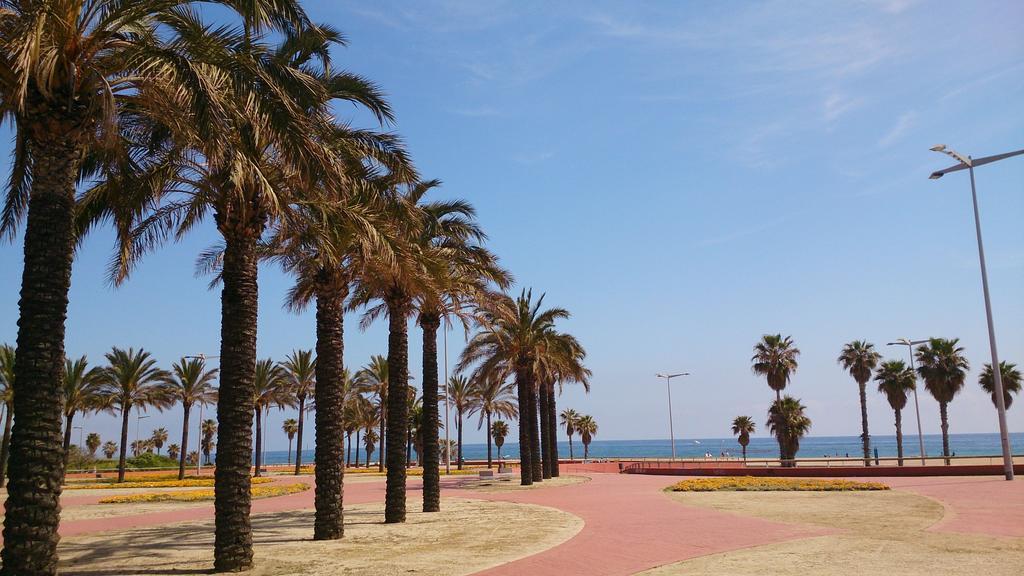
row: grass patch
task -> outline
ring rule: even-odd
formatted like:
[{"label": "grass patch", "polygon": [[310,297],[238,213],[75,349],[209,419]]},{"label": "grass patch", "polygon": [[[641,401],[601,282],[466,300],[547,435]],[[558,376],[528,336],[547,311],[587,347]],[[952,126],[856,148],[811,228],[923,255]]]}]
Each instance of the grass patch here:
[{"label": "grass patch", "polygon": [[[214,490],[193,490],[188,491],[153,493],[145,493],[110,497],[99,500],[100,504],[123,504],[157,502],[189,502],[214,500]],[[266,498],[286,495],[304,491],[309,489],[309,485],[304,483],[267,486],[254,486],[250,488],[251,498]]]},{"label": "grass patch", "polygon": [[[172,479],[137,481],[127,481],[122,483],[110,482],[95,482],[66,485],[64,490],[103,489],[127,489],[150,488],[177,488],[210,487],[214,486],[214,477],[188,478],[178,481],[175,475]],[[273,478],[260,477],[251,479],[252,484],[262,484],[272,482]]]},{"label": "grass patch", "polygon": [[736,477],[700,478],[681,481],[665,489],[674,492],[708,492],[731,491],[794,491],[801,492],[838,491],[842,492],[851,491],[868,491],[889,490],[888,486],[882,483],[827,479],[797,479],[742,476]]}]

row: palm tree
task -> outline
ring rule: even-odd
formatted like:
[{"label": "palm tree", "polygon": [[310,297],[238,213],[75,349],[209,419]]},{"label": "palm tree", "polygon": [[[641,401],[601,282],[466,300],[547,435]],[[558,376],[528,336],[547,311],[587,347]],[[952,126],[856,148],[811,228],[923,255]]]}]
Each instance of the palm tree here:
[{"label": "palm tree", "polygon": [[806,435],[811,426],[811,421],[805,414],[806,407],[801,404],[799,400],[787,395],[773,403],[769,410],[767,423],[770,432],[777,437],[780,448],[780,460],[783,467],[795,467],[795,460],[799,447],[800,439]]},{"label": "palm tree", "polygon": [[573,409],[564,409],[560,415],[560,425],[565,430],[568,437],[570,452],[570,461],[574,460],[573,447],[573,442],[572,438],[578,429],[576,425],[580,417],[579,413]]},{"label": "palm tree", "polygon": [[180,445],[176,444],[172,444],[168,446],[168,457],[173,460],[177,459],[180,455],[181,450],[180,449]]},{"label": "palm tree", "polygon": [[206,419],[201,424],[201,445],[204,458],[207,465],[211,464],[211,457],[214,447],[214,437],[216,436],[218,429],[217,421],[212,419]]},{"label": "palm tree", "polygon": [[292,405],[294,399],[288,386],[285,370],[271,359],[267,358],[257,362],[254,381],[254,391],[253,404],[254,408],[256,441],[255,446],[255,476],[259,478],[262,474],[262,464],[263,434],[264,426],[263,415],[272,406],[284,407]]},{"label": "palm tree", "polygon": [[455,412],[455,420],[457,439],[457,466],[458,470],[463,470],[463,417],[472,415],[476,408],[472,387],[468,378],[459,374],[450,376],[446,389],[446,394]]},{"label": "palm tree", "polygon": [[[1004,397],[1004,408],[1009,409],[1013,400],[1012,394],[1016,394],[1020,392],[1022,387],[1022,378],[1020,372],[1013,363],[1008,363],[1004,361],[1000,361],[1000,374]],[[990,363],[986,363],[982,372],[979,376],[979,383],[984,391],[990,394],[994,405],[997,405],[997,399],[994,384],[992,367]]]},{"label": "palm tree", "polygon": [[750,439],[750,435],[755,432],[755,424],[752,418],[748,416],[737,416],[732,423],[732,433],[738,436],[738,441],[741,446],[743,459],[746,463],[747,455],[747,449]]},{"label": "palm tree", "polygon": [[112,441],[106,441],[102,447],[102,451],[106,459],[108,460],[112,459],[114,455],[118,448],[118,444]]},{"label": "palm tree", "polygon": [[939,403],[943,446],[943,454],[946,458],[946,465],[950,464],[950,455],[948,431],[948,405],[963,388],[969,367],[969,363],[963,353],[963,348],[958,346],[959,339],[930,338],[928,342],[919,346],[916,351],[917,369],[918,373],[924,381],[926,388]]},{"label": "palm tree", "polygon": [[[11,236],[23,218],[26,222],[18,342],[18,387],[26,391],[15,398],[21,429],[32,432],[22,439],[15,431],[11,452],[13,485],[5,518],[4,574],[53,574],[57,565],[58,498],[63,469],[61,446],[61,386],[63,381],[65,321],[76,237],[87,231],[75,225],[75,184],[104,171],[100,166],[129,158],[119,150],[125,141],[148,139],[141,133],[149,122],[167,120],[170,127],[187,126],[202,132],[217,124],[208,119],[224,94],[209,58],[187,58],[189,46],[202,46],[193,56],[209,54],[231,34],[211,34],[188,2],[12,0],[4,3],[0,36],[0,115],[16,124],[16,149],[0,233]],[[301,24],[294,16],[302,14],[293,0],[259,0],[252,2],[225,2],[258,30],[265,24]],[[128,161],[146,164],[144,155]],[[163,105],[172,94],[176,106]]]},{"label": "palm tree", "polygon": [[197,404],[201,406],[216,403],[217,399],[217,390],[214,382],[218,372],[215,368],[207,371],[204,358],[200,357],[188,358],[184,357],[172,365],[172,377],[165,383],[165,392],[172,402],[181,404],[183,408],[182,433],[180,447],[178,476],[179,480],[185,477],[186,458],[188,450],[189,424],[191,409]]},{"label": "palm tree", "polygon": [[541,430],[543,477],[547,478],[559,476],[557,440],[557,413],[555,387],[557,384],[560,391],[564,383],[580,383],[588,393],[590,372],[583,364],[586,352],[574,336],[565,333],[551,332],[548,336],[542,351],[537,357],[535,363],[535,370],[538,387]]},{"label": "palm tree", "polygon": [[752,368],[755,374],[765,376],[769,387],[776,392],[776,399],[781,400],[781,391],[785,389],[792,375],[798,367],[797,358],[801,352],[795,347],[791,336],[782,337],[780,333],[773,335],[767,334],[754,346],[754,354],[751,359],[753,363]]},{"label": "palm tree", "polygon": [[[307,408],[306,402],[316,389],[318,363],[311,350],[294,350],[286,359],[282,366],[287,383],[286,384],[298,407],[296,458],[294,474],[298,476],[302,460],[301,456],[304,425],[304,414]],[[324,408],[328,407],[325,401]]]},{"label": "palm tree", "polygon": [[576,421],[576,429],[579,433],[585,450],[584,459],[589,459],[589,446],[593,438],[596,434],[598,430],[598,425],[591,415],[583,415]]},{"label": "palm tree", "polygon": [[7,344],[3,344],[0,348],[0,401],[5,414],[3,438],[0,444],[0,487],[4,486],[6,481],[7,463],[9,453],[13,418],[14,398],[15,362],[16,355],[15,348]]},{"label": "palm tree", "polygon": [[507,423],[501,420],[497,420],[492,423],[490,427],[490,436],[493,438],[497,452],[498,452],[499,460],[501,460],[501,449],[504,444],[505,439],[509,433],[509,428]]},{"label": "palm tree", "polygon": [[83,356],[76,360],[65,359],[65,378],[63,387],[65,428],[64,435],[64,465],[66,470],[69,455],[74,418],[77,413],[86,413],[101,408],[101,399],[98,393],[101,370],[97,368],[88,368],[87,358]]},{"label": "palm tree", "polygon": [[568,311],[560,308],[542,309],[544,296],[534,301],[532,291],[524,290],[516,300],[504,294],[495,294],[486,299],[480,306],[480,328],[464,349],[457,367],[460,371],[475,365],[471,378],[479,378],[489,374],[515,374],[520,424],[519,429],[521,473],[521,485],[530,485],[543,479],[539,432],[537,418],[535,363],[554,330],[554,321],[569,317]]},{"label": "palm tree", "polygon": [[902,423],[901,411],[906,405],[908,391],[913,391],[916,387],[916,375],[903,361],[895,360],[882,362],[874,379],[878,382],[878,390],[885,395],[895,414],[895,421],[898,461],[898,466],[903,466]]},{"label": "palm tree", "polygon": [[156,361],[143,349],[129,348],[125,350],[115,347],[105,355],[109,365],[103,369],[98,392],[106,409],[119,411],[122,418],[120,450],[118,469],[118,482],[124,482],[127,450],[129,446],[128,437],[130,412],[134,408],[142,412],[148,407],[153,407],[161,411],[170,404],[163,385],[171,375],[156,366]]},{"label": "palm tree", "polygon": [[376,445],[379,439],[377,434],[372,427],[367,427],[362,439],[365,449],[365,459],[368,466]]},{"label": "palm tree", "polygon": [[90,457],[95,457],[96,451],[100,448],[102,441],[100,436],[98,433],[92,432],[87,435],[85,441],[86,447],[89,452]]},{"label": "palm tree", "polygon": [[[378,439],[385,436],[388,400],[389,376],[389,363],[386,357],[379,355],[373,355],[369,363],[355,374],[353,384],[360,393],[367,394],[376,397],[377,421],[379,425]],[[379,471],[384,472],[384,462],[382,457],[379,463]],[[382,450],[387,448],[383,445]]]},{"label": "palm tree", "polygon": [[288,440],[288,456],[287,463],[291,465],[291,453],[292,443],[298,430],[298,424],[296,419],[290,418],[285,420],[282,425],[282,430],[285,434]]},{"label": "palm tree", "polygon": [[865,466],[870,466],[870,438],[868,428],[866,385],[881,358],[880,354],[875,350],[874,345],[864,340],[856,340],[845,344],[837,362],[852,375],[859,387],[862,431],[861,436],[862,440],[863,454]]},{"label": "palm tree", "polygon": [[518,415],[518,409],[515,400],[515,383],[491,377],[472,381],[472,400],[475,411],[479,412],[478,431],[485,423],[488,438],[487,455],[488,468],[492,468],[492,417],[496,416],[515,419]]},{"label": "palm tree", "polygon": [[150,440],[157,451],[158,456],[160,451],[167,440],[169,435],[167,429],[162,427],[154,430],[151,434]]}]

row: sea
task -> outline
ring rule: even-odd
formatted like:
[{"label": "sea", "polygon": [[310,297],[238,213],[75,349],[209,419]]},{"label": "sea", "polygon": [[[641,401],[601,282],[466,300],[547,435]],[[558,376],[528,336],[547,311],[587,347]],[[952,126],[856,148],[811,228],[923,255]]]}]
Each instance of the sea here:
[{"label": "sea", "polygon": [[[671,440],[595,440],[589,445],[589,458],[596,459],[663,458],[672,457]],[[811,436],[801,440],[798,457],[809,458],[840,457],[857,457],[862,453],[860,436]],[[676,455],[681,458],[700,458],[710,454],[715,457],[723,455],[738,457],[741,453],[741,448],[735,438],[676,439]],[[995,433],[950,434],[950,451],[957,456],[988,456],[1001,454],[999,435]],[[774,438],[766,437],[751,438],[746,454],[751,458],[773,458],[778,456],[778,446]],[[895,436],[871,436],[872,454],[876,449],[879,457],[893,457],[897,456]],[[942,438],[938,433],[923,436],[925,456],[942,456]],[[464,444],[464,458],[468,460],[484,460],[487,456],[487,445],[482,443]],[[903,435],[904,457],[920,456],[918,435]],[[266,451],[266,464],[286,464],[289,456],[288,451]],[[1010,441],[1015,454],[1024,454],[1024,432],[1010,433]],[[518,458],[518,443],[505,443],[502,448],[500,457]],[[569,443],[562,440],[559,444],[559,456],[565,459],[570,455]],[[583,447],[577,436],[573,443],[573,453],[576,458],[583,457]],[[313,450],[303,450],[303,462],[313,462]],[[498,451],[494,449],[494,459],[499,458]]]}]

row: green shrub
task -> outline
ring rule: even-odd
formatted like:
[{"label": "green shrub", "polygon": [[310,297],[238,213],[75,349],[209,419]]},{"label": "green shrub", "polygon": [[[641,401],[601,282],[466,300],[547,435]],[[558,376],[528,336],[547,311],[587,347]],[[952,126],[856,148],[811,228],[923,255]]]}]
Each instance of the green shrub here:
[{"label": "green shrub", "polygon": [[178,462],[166,456],[160,455],[150,452],[146,452],[138,456],[126,459],[126,467],[130,469],[155,468],[163,468],[176,467]]}]

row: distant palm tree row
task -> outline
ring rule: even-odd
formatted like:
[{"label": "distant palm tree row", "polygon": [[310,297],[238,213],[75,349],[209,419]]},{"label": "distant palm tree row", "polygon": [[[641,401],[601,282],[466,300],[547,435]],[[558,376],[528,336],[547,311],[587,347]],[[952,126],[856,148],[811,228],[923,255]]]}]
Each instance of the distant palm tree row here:
[{"label": "distant palm tree row", "polygon": [[596,436],[598,429],[598,425],[592,416],[579,414],[575,409],[564,409],[559,416],[559,421],[561,426],[565,431],[568,437],[570,453],[570,460],[574,460],[573,447],[573,434],[579,434],[584,447],[584,459],[589,458],[589,446],[594,436]]},{"label": "distant palm tree row", "polygon": [[[214,569],[244,571],[253,564],[250,481],[254,420],[277,400],[262,397],[256,386],[276,375],[257,371],[259,262],[274,262],[296,280],[286,304],[294,312],[315,306],[315,386],[303,399],[315,405],[315,540],[343,536],[342,492],[345,429],[344,311],[365,309],[364,326],[381,317],[388,318],[388,383],[394,391],[408,387],[408,322],[414,318],[422,330],[424,511],[439,510],[437,330],[455,321],[479,328],[462,362],[471,381],[515,380],[525,483],[557,472],[554,390],[564,382],[586,382],[582,346],[553,327],[565,310],[544,311],[525,293],[518,301],[497,291],[508,289],[512,278],[487,248],[471,204],[457,200],[427,201],[439,181],[421,179],[399,137],[383,130],[395,121],[392,110],[377,84],[340,68],[331,56],[346,40],[335,28],[311,21],[298,0],[224,0],[214,22],[199,2],[11,0],[0,13],[0,114],[14,125],[17,138],[6,200],[0,215],[0,235],[13,239],[24,224],[24,253],[16,358],[7,386],[14,392],[8,412],[16,416],[10,440],[2,574],[52,574],[56,572],[60,490],[65,468],[65,331],[73,259],[89,231],[111,223],[116,238],[110,280],[123,284],[146,254],[203,226],[214,226],[221,242],[200,254],[199,266],[221,286],[220,367],[217,375]],[[185,386],[201,388],[207,369],[174,372],[181,389],[174,400],[163,392],[167,377],[141,349],[113,350],[97,388],[122,418],[121,470],[127,449],[126,422],[133,407],[207,402]],[[405,521],[406,456],[411,447],[409,394],[378,395],[383,463],[387,471],[385,521]],[[375,129],[358,129],[335,113],[336,103],[353,103],[377,121]],[[305,409],[300,405],[296,436],[302,441]]]},{"label": "distant palm tree row", "polygon": [[[870,439],[868,424],[866,385],[874,377],[880,393],[884,394],[894,411],[897,443],[898,463],[902,467],[904,458],[901,412],[907,401],[907,394],[915,390],[918,376],[924,381],[926,389],[939,404],[943,449],[947,465],[950,457],[948,405],[963,388],[970,366],[957,339],[932,338],[915,348],[914,354],[917,365],[917,374],[901,360],[883,360],[872,344],[861,339],[845,344],[837,361],[857,381],[859,392],[864,465],[870,465]],[[803,412],[807,409],[796,398],[781,395],[798,366],[799,349],[795,347],[792,338],[768,334],[755,345],[752,360],[754,372],[765,377],[770,388],[776,392],[776,400],[770,407],[767,421],[769,430],[777,439],[783,465],[792,465],[799,447],[799,441],[810,429],[811,421]],[[1015,364],[1000,361],[1000,372],[1003,384],[1005,406],[1009,409],[1013,398],[1022,389],[1022,376]],[[745,457],[750,435],[755,431],[755,422],[748,416],[738,416],[732,423],[732,433],[738,436]],[[991,364],[985,364],[978,381],[982,389],[991,395],[993,404],[997,404]]]}]

